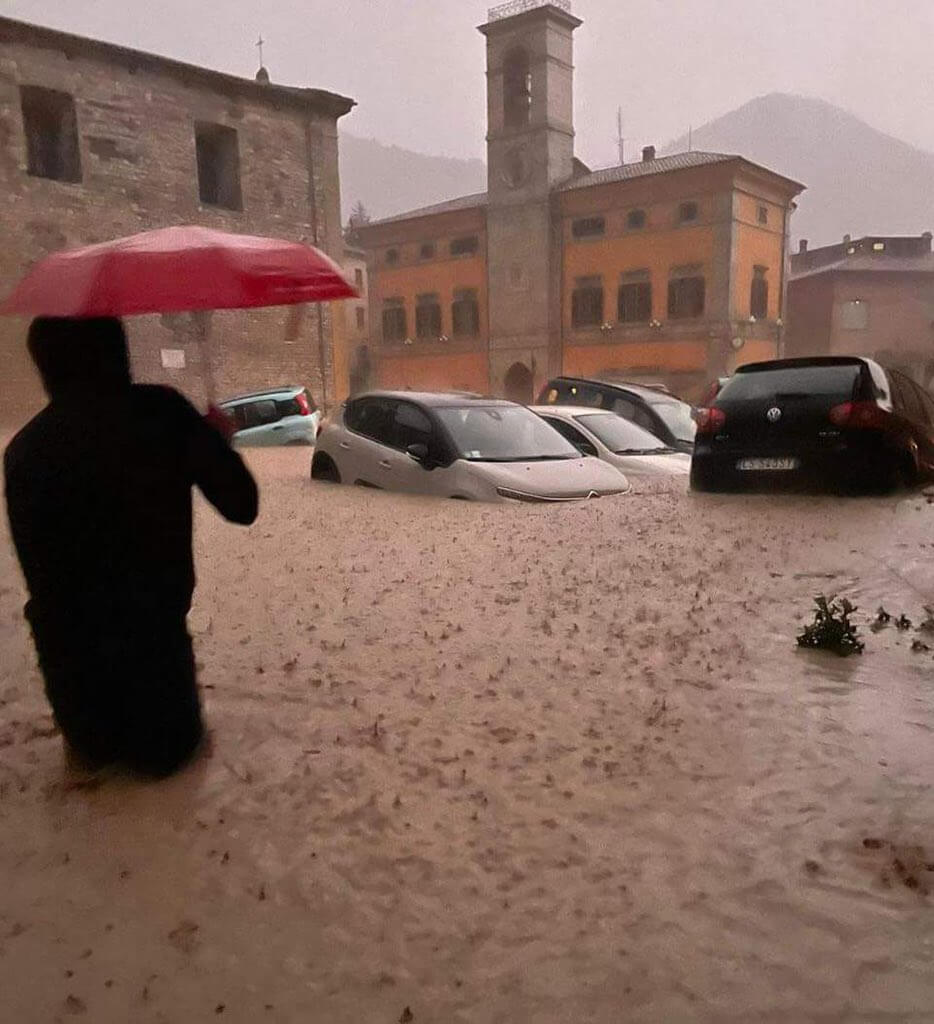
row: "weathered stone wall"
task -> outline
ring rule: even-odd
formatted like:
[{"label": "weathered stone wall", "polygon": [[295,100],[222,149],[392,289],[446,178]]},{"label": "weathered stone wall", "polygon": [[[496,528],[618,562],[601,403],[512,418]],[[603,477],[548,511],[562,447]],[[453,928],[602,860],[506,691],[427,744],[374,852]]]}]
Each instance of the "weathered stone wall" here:
[{"label": "weathered stone wall", "polygon": [[[0,21],[0,290],[4,295],[34,260],[50,252],[167,225],[189,222],[237,232],[286,237],[318,245],[339,261],[342,255],[336,119],[340,111],[296,100],[287,90],[244,83],[241,89],[232,78],[38,29],[32,37],[20,24]],[[222,312],[213,315],[213,350],[219,396],[291,382],[309,385],[319,401],[333,398],[332,354],[336,327],[329,306],[308,306],[298,313],[285,309]],[[82,171],[81,182],[73,184],[29,175],[19,86],[38,85],[70,93],[75,99]],[[203,401],[201,357],[190,316],[148,317],[129,320],[134,369],[139,380],[171,382],[197,401]],[[243,208],[240,212],[201,204],[199,197],[194,121],[212,122],[237,129]],[[16,425],[37,409],[42,395],[23,346],[26,322],[0,318],[0,423]],[[163,369],[162,349],[185,351],[185,369]]]}]

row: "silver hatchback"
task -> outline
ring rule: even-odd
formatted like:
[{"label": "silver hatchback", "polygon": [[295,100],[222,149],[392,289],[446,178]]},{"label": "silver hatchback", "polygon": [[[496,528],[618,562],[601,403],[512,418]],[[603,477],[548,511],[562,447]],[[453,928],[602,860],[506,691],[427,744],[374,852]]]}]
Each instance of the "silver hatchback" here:
[{"label": "silver hatchback", "polygon": [[525,407],[507,401],[459,394],[376,392],[351,398],[321,429],[311,467],[311,478],[383,489],[478,501],[565,502],[628,492],[631,484],[619,470],[599,460],[584,457],[552,427]]}]

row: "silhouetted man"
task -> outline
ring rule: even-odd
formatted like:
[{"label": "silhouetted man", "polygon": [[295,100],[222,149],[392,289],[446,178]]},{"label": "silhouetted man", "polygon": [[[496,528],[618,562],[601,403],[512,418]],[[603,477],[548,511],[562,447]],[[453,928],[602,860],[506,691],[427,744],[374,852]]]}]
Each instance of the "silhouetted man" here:
[{"label": "silhouetted man", "polygon": [[116,762],[155,777],[171,773],[192,755],[203,734],[191,641],[185,625],[195,583],[192,550],[192,485],[196,485],[226,519],[243,524],[253,523],[258,511],[257,487],[240,457],[230,447],[222,431],[201,417],[185,398],[170,388],[132,384],[123,325],[116,319],[75,320],[40,318],[32,323],[27,343],[49,396],[50,404],[17,434],[5,453],[6,499],[13,538],[30,594],[26,608],[50,702],[67,744],[80,759],[93,766]]}]

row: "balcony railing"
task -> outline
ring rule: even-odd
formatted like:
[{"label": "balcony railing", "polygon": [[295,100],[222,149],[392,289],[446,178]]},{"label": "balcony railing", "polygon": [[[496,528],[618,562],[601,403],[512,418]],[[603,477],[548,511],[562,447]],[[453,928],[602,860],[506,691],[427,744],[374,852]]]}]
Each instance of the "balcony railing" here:
[{"label": "balcony railing", "polygon": [[571,0],[510,0],[510,1],[488,10],[488,18],[490,22],[507,18],[544,6],[553,6],[569,14],[571,13]]}]

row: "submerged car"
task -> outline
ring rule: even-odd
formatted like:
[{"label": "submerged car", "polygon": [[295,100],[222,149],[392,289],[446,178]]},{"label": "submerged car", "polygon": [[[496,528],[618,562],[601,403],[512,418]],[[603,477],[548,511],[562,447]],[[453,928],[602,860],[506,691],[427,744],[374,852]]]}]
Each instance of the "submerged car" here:
[{"label": "submerged car", "polygon": [[456,394],[374,392],[352,398],[321,428],[311,466],[312,479],[451,498],[486,501],[563,502],[628,492],[630,485],[624,474],[606,463],[584,456],[549,425],[524,406],[503,400]]},{"label": "submerged car", "polygon": [[628,476],[688,476],[691,464],[690,456],[671,447],[640,426],[609,411],[572,406],[533,406],[532,409],[559,432],[583,454],[597,457],[611,464]]},{"label": "submerged car", "polygon": [[233,420],[235,427],[233,443],[237,446],[314,445],[320,421],[321,415],[309,390],[299,386],[285,386],[241,395],[220,403],[220,408]]},{"label": "submerged car", "polygon": [[722,490],[757,484],[795,483],[826,484],[849,489],[887,490],[931,477],[934,470],[934,399],[908,377],[866,358],[841,356],[778,360],[744,365],[726,382],[710,406],[699,410],[697,440],[691,468],[691,486],[696,490]]},{"label": "submerged car", "polygon": [[562,376],[550,380],[539,396],[537,405],[564,405],[583,406],[608,410],[642,427],[676,450],[690,454],[693,450],[695,427],[691,406],[657,387],[595,379]]}]

